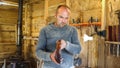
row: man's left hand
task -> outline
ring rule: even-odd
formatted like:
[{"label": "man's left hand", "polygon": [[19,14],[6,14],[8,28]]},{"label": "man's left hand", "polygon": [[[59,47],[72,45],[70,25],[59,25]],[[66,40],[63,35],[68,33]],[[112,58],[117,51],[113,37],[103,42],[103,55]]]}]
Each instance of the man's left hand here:
[{"label": "man's left hand", "polygon": [[62,39],[61,42],[61,50],[65,48],[67,45],[66,41]]}]

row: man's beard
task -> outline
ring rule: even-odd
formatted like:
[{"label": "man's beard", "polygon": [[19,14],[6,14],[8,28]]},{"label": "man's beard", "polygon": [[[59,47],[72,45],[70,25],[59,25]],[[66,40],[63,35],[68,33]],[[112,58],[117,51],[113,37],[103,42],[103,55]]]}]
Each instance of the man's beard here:
[{"label": "man's beard", "polygon": [[62,22],[58,24],[60,25],[58,26],[62,27],[66,25],[66,23],[64,22]]}]

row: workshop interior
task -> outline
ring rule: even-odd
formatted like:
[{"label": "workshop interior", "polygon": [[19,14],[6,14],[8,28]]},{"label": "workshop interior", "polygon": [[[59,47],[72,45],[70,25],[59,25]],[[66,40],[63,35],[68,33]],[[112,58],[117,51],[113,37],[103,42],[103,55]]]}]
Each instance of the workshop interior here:
[{"label": "workshop interior", "polygon": [[43,61],[42,60],[37,58],[36,53],[36,47],[38,42],[39,34],[42,28],[51,23],[49,22],[54,22],[55,20],[55,11],[58,5],[64,4],[70,7],[71,13],[71,15],[69,25],[72,26],[76,27],[78,33],[78,37],[82,48],[80,54],[77,55],[76,62],[75,68],[120,68],[120,8],[119,3],[120,5],[120,0],[0,0],[0,68],[42,68]]}]

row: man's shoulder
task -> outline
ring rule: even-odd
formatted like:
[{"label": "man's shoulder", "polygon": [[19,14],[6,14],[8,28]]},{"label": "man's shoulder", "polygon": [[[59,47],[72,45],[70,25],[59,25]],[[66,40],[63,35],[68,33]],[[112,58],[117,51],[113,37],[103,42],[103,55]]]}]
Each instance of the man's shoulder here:
[{"label": "man's shoulder", "polygon": [[41,29],[43,30],[47,30],[51,28],[52,28],[51,24],[49,24],[45,26]]}]

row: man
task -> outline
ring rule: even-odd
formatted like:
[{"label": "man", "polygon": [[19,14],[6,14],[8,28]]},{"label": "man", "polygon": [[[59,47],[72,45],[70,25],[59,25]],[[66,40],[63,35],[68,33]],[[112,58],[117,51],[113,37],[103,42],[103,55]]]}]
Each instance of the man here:
[{"label": "man", "polygon": [[[73,66],[74,56],[74,55],[79,54],[79,53],[81,49],[80,42],[79,44],[78,36],[76,28],[68,25],[69,24],[69,20],[70,14],[71,13],[69,7],[68,7],[65,5],[61,5],[57,7],[55,18],[56,18],[56,22],[55,22],[51,24],[50,24],[42,29],[40,33],[38,44],[36,50],[37,57],[43,60],[44,62],[43,66],[41,67],[44,68],[71,68]],[[60,43],[61,41],[61,45],[60,46],[62,59],[59,61],[61,61],[60,65],[55,59],[56,49],[56,42],[59,40],[61,40]]]}]

